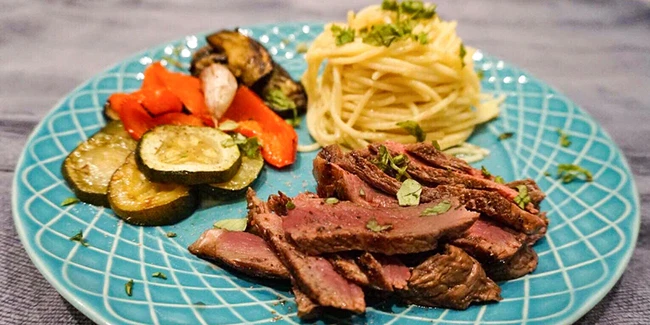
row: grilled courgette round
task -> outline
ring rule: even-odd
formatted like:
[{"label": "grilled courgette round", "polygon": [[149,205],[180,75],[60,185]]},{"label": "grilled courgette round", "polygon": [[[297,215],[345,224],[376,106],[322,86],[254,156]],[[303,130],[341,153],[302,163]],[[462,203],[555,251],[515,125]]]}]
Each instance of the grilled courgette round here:
[{"label": "grilled courgette round", "polygon": [[108,207],[107,193],[108,185],[112,175],[124,162],[126,157],[135,149],[137,144],[124,129],[121,121],[111,121],[103,128],[76,148],[67,156],[62,165],[62,175],[79,200],[88,203]]},{"label": "grilled courgette round", "polygon": [[264,165],[264,161],[262,157],[258,155],[256,158],[250,158],[244,155],[242,158],[241,166],[235,175],[231,179],[226,182],[202,185],[200,189],[216,197],[233,195],[241,192],[248,188],[258,177]]},{"label": "grilled courgette round", "polygon": [[241,163],[241,157],[239,149],[230,136],[220,130],[210,127],[170,125],[163,125],[154,128],[144,134],[136,150],[136,160],[140,168],[147,177],[154,182],[171,183],[190,185],[217,183],[229,180],[235,175]]},{"label": "grilled courgette round", "polygon": [[111,208],[115,214],[127,222],[132,224],[146,226],[160,226],[176,223],[192,214],[198,205],[198,199],[188,186],[177,184],[155,183],[147,179],[145,175],[139,170],[135,160],[135,155],[131,154],[126,159],[123,165],[112,175],[108,188],[108,199]]}]

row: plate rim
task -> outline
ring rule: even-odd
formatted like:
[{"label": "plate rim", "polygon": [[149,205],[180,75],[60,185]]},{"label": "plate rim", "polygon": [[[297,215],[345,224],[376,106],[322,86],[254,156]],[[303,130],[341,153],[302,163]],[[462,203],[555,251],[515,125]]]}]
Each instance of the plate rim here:
[{"label": "plate rim", "polygon": [[[54,104],[40,120],[31,132],[27,139],[14,168],[14,174],[12,182],[12,195],[11,200],[14,225],[22,246],[33,264],[41,274],[57,292],[78,310],[94,322],[100,324],[112,324],[98,312],[92,305],[87,305],[59,281],[57,279],[39,256],[27,237],[25,226],[18,210],[18,196],[17,192],[19,177],[18,168],[24,164],[26,153],[25,147],[31,143],[46,121],[50,119],[55,110],[67,101],[74,94],[88,85],[99,75],[127,61],[135,59],[154,49],[162,48],[187,36],[201,36],[210,33],[210,31],[203,31],[180,36],[142,49],[102,68],[73,89],[69,91]],[[613,273],[601,289],[593,293],[582,306],[566,316],[564,320],[570,323],[576,322],[601,302],[618,282],[627,268],[637,245],[641,222],[640,207],[640,196],[632,170],[624,153],[601,123],[572,99],[568,97],[551,83],[539,78],[526,69],[479,49],[483,55],[489,58],[505,62],[510,66],[522,72],[531,78],[545,85],[556,94],[568,100],[590,121],[597,125],[602,132],[604,136],[620,156],[621,163],[630,177],[632,196],[633,218],[637,221],[632,223],[630,240],[631,244]],[[251,29],[269,29],[277,26],[298,24],[311,26],[328,23],[321,21],[296,21],[276,22],[246,25],[234,28]]]}]

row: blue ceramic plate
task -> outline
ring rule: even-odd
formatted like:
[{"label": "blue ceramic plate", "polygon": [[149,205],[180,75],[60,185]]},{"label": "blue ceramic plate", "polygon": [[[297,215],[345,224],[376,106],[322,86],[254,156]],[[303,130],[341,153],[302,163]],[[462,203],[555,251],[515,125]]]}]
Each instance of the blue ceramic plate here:
[{"label": "blue ceramic plate", "polygon": [[[38,126],[28,141],[17,167],[13,188],[13,208],[16,227],[27,252],[40,271],[65,298],[93,320],[102,324],[141,323],[166,324],[300,323],[289,287],[236,276],[189,254],[186,247],[217,220],[245,216],[244,199],[200,210],[181,223],[166,227],[145,228],[128,225],[116,218],[111,210],[84,204],[61,206],[61,202],[72,195],[60,172],[62,161],[76,145],[105,125],[101,107],[112,92],[136,90],[140,85],[144,67],[181,47],[186,47],[180,53],[186,63],[191,50],[203,44],[203,36],[190,36],[138,54],[106,70],[77,88],[56,105]],[[346,321],[351,323],[442,324],[462,324],[569,323],[575,321],[603,298],[621,275],[632,253],[639,229],[639,207],[636,189],[629,169],[617,146],[594,120],[563,95],[527,73],[502,61],[477,52],[474,56],[476,68],[484,71],[484,91],[507,96],[500,117],[477,130],[470,141],[490,150],[492,154],[480,164],[509,180],[529,177],[535,179],[548,196],[543,205],[551,222],[548,235],[534,247],[539,254],[539,266],[532,275],[501,284],[504,298],[500,303],[473,306],[464,311],[388,305],[376,306]],[[245,32],[264,43],[277,61],[297,79],[305,68],[304,60],[295,47],[302,42],[308,43],[323,30],[320,24],[289,24],[249,27]],[[287,170],[279,171],[266,167],[257,189],[262,198],[280,189],[291,196],[316,187],[311,172],[313,152],[300,154],[296,163]],[[593,172],[594,182],[575,181],[565,185],[544,173],[554,174],[558,163],[576,163]],[[81,229],[90,246],[84,247],[68,239]],[[558,144],[558,127],[570,136],[572,144],[565,148]],[[303,124],[298,130],[301,144],[312,142]],[[125,295],[125,282],[134,280],[133,297]],[[513,138],[499,142],[496,136],[507,131],[515,132]],[[167,275],[167,279],[153,278],[151,274],[160,271]],[[324,322],[337,323],[344,321],[325,317]],[[167,231],[178,233],[176,238],[167,238]]]}]

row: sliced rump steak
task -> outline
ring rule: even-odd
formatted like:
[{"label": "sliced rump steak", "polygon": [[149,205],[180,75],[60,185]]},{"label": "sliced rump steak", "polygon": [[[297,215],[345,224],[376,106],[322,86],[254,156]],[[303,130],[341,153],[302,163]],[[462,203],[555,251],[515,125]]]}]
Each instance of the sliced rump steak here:
[{"label": "sliced rump steak", "polygon": [[304,320],[307,320],[315,318],[319,316],[322,310],[322,308],[301,291],[298,287],[294,285],[292,289],[297,307],[297,313],[298,317]]},{"label": "sliced rump steak", "polygon": [[532,272],[536,269],[538,262],[538,255],[530,246],[524,245],[514,256],[504,263],[489,264],[485,266],[485,270],[490,277],[491,278],[496,281],[503,281],[521,277]]},{"label": "sliced rump steak", "polygon": [[426,306],[465,309],[473,302],[501,301],[500,289],[496,283],[488,278],[480,264],[461,249],[451,245],[447,245],[445,252],[434,255],[418,266],[413,269],[408,285],[408,289],[402,292],[402,296],[411,303]]},{"label": "sliced rump steak", "polygon": [[435,249],[439,239],[455,239],[473,224],[478,219],[478,213],[468,211],[454,199],[446,200],[452,206],[448,211],[438,215],[424,215],[426,209],[436,206],[440,202],[432,202],[411,207],[379,208],[361,205],[346,201],[330,204],[319,198],[307,198],[301,199],[297,197],[293,201],[295,208],[288,211],[287,216],[283,218],[282,224],[285,232],[301,250],[310,254],[331,253],[344,251],[359,250],[389,255],[421,252]]},{"label": "sliced rump steak", "polygon": [[354,283],[364,287],[369,286],[370,283],[368,277],[364,272],[359,266],[356,261],[356,257],[352,256],[347,253],[341,253],[339,254],[331,254],[327,256],[328,259],[333,266],[334,266],[335,270],[345,278]]},{"label": "sliced rump steak", "polygon": [[[275,214],[268,213],[264,214],[252,214],[253,222],[276,253],[286,266],[299,290],[303,292],[315,303],[322,306],[337,308],[354,312],[361,313],[365,312],[365,303],[363,291],[356,285],[349,282],[335,271],[332,264],[322,257],[305,255],[285,239],[281,217]],[[249,189],[250,194],[253,189]]]},{"label": "sliced rump steak", "polygon": [[453,245],[461,248],[480,261],[484,263],[501,263],[513,257],[525,244],[526,236],[499,225],[490,220],[484,218],[480,218],[467,230],[463,236],[452,241]]},{"label": "sliced rump steak", "polygon": [[236,232],[220,229],[209,229],[202,234],[198,240],[189,247],[189,251],[201,258],[211,260],[246,274],[259,277],[283,279],[289,279],[290,275],[287,269],[263,239],[253,234],[245,232]]}]

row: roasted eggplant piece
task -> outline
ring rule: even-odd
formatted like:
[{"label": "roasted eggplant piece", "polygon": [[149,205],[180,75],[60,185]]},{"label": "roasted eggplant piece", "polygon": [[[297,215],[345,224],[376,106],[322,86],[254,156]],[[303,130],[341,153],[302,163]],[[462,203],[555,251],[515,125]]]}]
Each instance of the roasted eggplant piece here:
[{"label": "roasted eggplant piece", "polygon": [[226,54],[216,49],[209,45],[205,45],[197,50],[193,55],[191,62],[190,71],[191,74],[196,77],[199,77],[203,69],[213,64],[227,64],[227,58]]},{"label": "roasted eggplant piece", "polygon": [[254,86],[253,89],[258,95],[260,95],[267,105],[279,115],[285,118],[294,118],[298,115],[300,115],[306,111],[307,103],[306,93],[302,84],[293,80],[287,71],[280,65],[274,62],[272,73],[266,78]]},{"label": "roasted eggplant piece", "polygon": [[224,53],[227,58],[227,64],[232,73],[245,85],[250,87],[267,75],[273,70],[273,62],[271,56],[263,46],[256,41],[236,31],[222,30],[206,37],[207,42],[213,48],[213,52],[218,53]]}]

